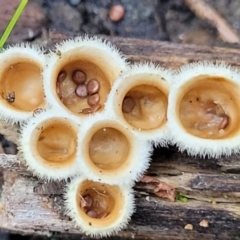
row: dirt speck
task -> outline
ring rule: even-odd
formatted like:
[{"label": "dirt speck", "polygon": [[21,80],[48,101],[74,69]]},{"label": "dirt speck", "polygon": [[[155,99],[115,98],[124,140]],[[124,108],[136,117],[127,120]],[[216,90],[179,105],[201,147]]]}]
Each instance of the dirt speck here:
[{"label": "dirt speck", "polygon": [[191,224],[186,224],[184,228],[184,229],[189,230],[193,230],[193,225]]},{"label": "dirt speck", "polygon": [[204,228],[209,227],[209,224],[207,220],[203,220],[198,224],[202,227],[206,227]]}]

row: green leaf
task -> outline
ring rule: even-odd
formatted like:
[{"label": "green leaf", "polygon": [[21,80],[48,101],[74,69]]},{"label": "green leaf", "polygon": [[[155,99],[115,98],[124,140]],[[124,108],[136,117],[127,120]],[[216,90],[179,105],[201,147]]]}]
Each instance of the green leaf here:
[{"label": "green leaf", "polygon": [[176,198],[176,200],[178,200],[185,203],[188,201],[188,198],[182,194],[181,193],[177,193]]}]

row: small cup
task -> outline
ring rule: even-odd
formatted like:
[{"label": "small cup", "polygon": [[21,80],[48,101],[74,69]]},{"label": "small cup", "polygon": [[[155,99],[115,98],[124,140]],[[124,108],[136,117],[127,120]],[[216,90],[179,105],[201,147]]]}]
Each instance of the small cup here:
[{"label": "small cup", "polygon": [[172,143],[177,145],[181,151],[187,150],[190,155],[196,155],[214,157],[218,157],[222,155],[229,155],[240,150],[240,97],[240,72],[235,68],[231,67],[224,63],[218,64],[214,64],[206,62],[200,62],[183,66],[175,75],[175,80],[171,88],[169,96],[168,121],[172,139]]},{"label": "small cup", "polygon": [[172,79],[172,74],[170,70],[166,70],[151,63],[146,63],[144,64],[136,64],[122,74],[114,83],[106,104],[106,110],[108,114],[114,116],[138,135],[138,137],[146,140],[151,141],[157,145],[166,145],[168,135],[167,122],[168,94],[169,94],[170,82]]},{"label": "small cup", "polygon": [[88,121],[83,122],[78,137],[79,141],[78,150],[81,154],[79,161],[79,169],[81,169],[85,177],[90,180],[97,181],[109,184],[118,184],[133,185],[142,175],[149,165],[150,158],[152,151],[151,143],[143,139],[139,138],[128,128],[122,125],[122,122],[116,119],[109,119],[107,115],[103,113],[100,113],[88,118]]},{"label": "small cup", "polygon": [[67,212],[76,224],[81,228],[82,232],[93,237],[103,237],[112,235],[123,229],[127,225],[134,210],[134,199],[131,187],[109,184],[105,184],[93,181],[87,180],[81,177],[80,177],[73,180],[68,187],[65,195]]},{"label": "small cup", "polygon": [[1,68],[0,69],[0,116],[5,120],[10,123],[21,122],[26,120],[31,117],[36,109],[42,108],[46,108],[46,103],[44,98],[44,94],[42,78],[42,73],[44,69],[45,65],[45,57],[43,53],[40,49],[23,44],[19,46],[14,46],[7,49],[0,53]]},{"label": "small cup", "polygon": [[77,166],[77,161],[79,153],[77,152],[78,138],[78,132],[81,132],[79,119],[72,115],[64,116],[60,112],[51,109],[37,114],[22,126],[19,144],[20,155],[25,159],[29,168],[33,173],[35,175],[43,179],[50,180],[60,180],[77,175],[79,172]]},{"label": "small cup", "polygon": [[[68,112],[83,118],[98,111],[102,111],[108,95],[111,89],[112,84],[119,75],[121,71],[125,69],[127,65],[125,61],[125,57],[116,50],[115,47],[99,38],[79,37],[74,39],[66,41],[57,45],[54,51],[48,55],[48,66],[44,72],[44,87],[47,101],[53,106],[58,107]],[[96,102],[96,106],[90,106],[88,103],[88,97],[92,95],[93,91],[99,94],[100,99]],[[93,82],[96,84],[89,84]]]}]

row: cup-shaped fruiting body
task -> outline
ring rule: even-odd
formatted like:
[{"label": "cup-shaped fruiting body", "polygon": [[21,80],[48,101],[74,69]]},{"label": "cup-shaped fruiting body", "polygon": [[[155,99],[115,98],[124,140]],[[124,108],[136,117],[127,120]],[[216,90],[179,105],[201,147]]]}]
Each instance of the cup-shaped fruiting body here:
[{"label": "cup-shaped fruiting body", "polygon": [[215,64],[204,62],[185,65],[176,75],[174,84],[171,87],[169,98],[168,119],[169,127],[172,133],[172,142],[178,145],[181,151],[185,150],[192,155],[196,155],[216,157],[222,155],[229,155],[239,150],[240,144],[240,74],[236,69],[225,64]]},{"label": "cup-shaped fruiting body", "polygon": [[82,125],[81,132],[79,132],[79,152],[81,152],[81,156],[79,162],[81,171],[84,173],[86,178],[92,180],[112,184],[118,184],[120,183],[129,185],[134,183],[134,180],[138,180],[143,172],[146,170],[149,164],[150,156],[152,149],[151,143],[145,140],[139,138],[128,128],[122,125],[121,121],[110,119],[103,113],[93,115]]},{"label": "cup-shaped fruiting body", "polygon": [[43,87],[42,78],[42,72],[45,65],[45,57],[41,50],[30,46],[22,44],[17,46],[10,47],[4,50],[0,54],[0,60],[1,64],[0,73],[0,116],[7,121],[11,123],[23,121],[32,116],[34,111],[40,108],[44,108],[46,104],[45,104]]},{"label": "cup-shaped fruiting body", "polygon": [[109,43],[97,38],[79,37],[72,40],[68,40],[56,46],[55,52],[50,54],[48,58],[48,65],[44,74],[44,85],[47,101],[54,106],[60,106],[69,112],[82,117],[99,111],[103,110],[105,102],[115,79],[119,76],[120,72],[126,68],[125,58]]},{"label": "cup-shaped fruiting body", "polygon": [[50,110],[37,114],[22,126],[19,142],[19,147],[20,153],[25,160],[30,170],[39,177],[47,180],[54,179],[58,180],[67,178],[78,174],[77,161],[79,153],[77,152],[78,136],[77,136],[80,130],[80,126],[79,119],[73,115],[63,116],[60,111]]},{"label": "cup-shaped fruiting body", "polygon": [[123,229],[127,224],[134,210],[134,200],[131,188],[126,186],[110,185],[87,180],[80,177],[75,179],[69,184],[65,198],[66,198],[66,205],[69,215],[81,229],[86,234],[91,236],[100,237],[109,236]]},{"label": "cup-shaped fruiting body", "polygon": [[138,132],[138,136],[155,143],[164,145],[167,133],[167,129],[166,125],[167,119],[168,98],[170,81],[172,76],[171,72],[155,65],[151,63],[141,64],[133,65],[130,69],[126,71],[116,80],[114,84],[106,105],[106,109],[110,114],[114,115],[129,127],[132,131]]}]

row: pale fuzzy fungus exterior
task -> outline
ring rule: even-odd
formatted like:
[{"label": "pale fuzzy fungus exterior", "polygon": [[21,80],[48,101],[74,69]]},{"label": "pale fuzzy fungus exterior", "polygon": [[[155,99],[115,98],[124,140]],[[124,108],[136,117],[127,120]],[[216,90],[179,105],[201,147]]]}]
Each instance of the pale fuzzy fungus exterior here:
[{"label": "pale fuzzy fungus exterior", "polygon": [[148,168],[152,151],[152,147],[151,143],[138,137],[133,133],[131,128],[124,126],[120,120],[114,119],[110,119],[106,113],[107,112],[102,112],[89,117],[87,121],[84,122],[78,135],[79,143],[78,148],[79,146],[78,152],[81,152],[79,163],[80,164],[79,168],[84,174],[87,179],[101,182],[109,184],[120,184],[133,185],[135,180],[136,181],[140,179],[144,171]]},{"label": "pale fuzzy fungus exterior", "polygon": [[64,116],[61,111],[49,110],[37,114],[27,122],[22,125],[21,129],[21,133],[19,141],[19,150],[20,154],[26,161],[27,166],[33,173],[35,175],[44,180],[60,180],[77,175],[79,172],[77,161],[81,155],[77,150],[78,140],[77,135],[81,130],[80,124],[81,124],[79,119],[73,115]]},{"label": "pale fuzzy fungus exterior", "polygon": [[[100,38],[94,37],[78,37],[74,39],[65,41],[57,45],[56,46],[53,52],[48,55],[48,63],[43,75],[44,77],[44,87],[47,101],[54,107],[60,107],[66,111],[66,112],[73,113],[84,118],[87,114],[81,113],[83,109],[89,108],[87,98],[79,98],[75,93],[76,88],[78,85],[72,80],[73,72],[79,70],[86,74],[86,80],[84,84],[88,83],[92,79],[96,79],[100,84],[100,88],[99,92],[101,108],[97,110],[102,111],[104,107],[104,104],[111,89],[113,83],[123,70],[127,68],[126,58],[109,42]],[[56,86],[58,77],[61,72],[67,73],[63,80],[59,83],[58,90],[61,93],[57,93]]]},{"label": "pale fuzzy fungus exterior", "polygon": [[172,79],[172,71],[164,69],[152,63],[133,64],[131,68],[121,74],[119,78],[115,81],[105,106],[107,112],[114,117],[118,119],[127,127],[137,134],[138,138],[144,139],[152,142],[155,146],[159,145],[164,146],[167,144],[167,140],[169,133],[167,126],[167,119],[168,97],[169,90]]},{"label": "pale fuzzy fungus exterior", "polygon": [[[83,233],[92,237],[103,237],[110,236],[117,233],[121,230],[126,227],[135,209],[134,199],[133,195],[133,191],[129,186],[113,185],[104,184],[97,182],[89,181],[81,177],[74,179],[68,186],[65,196],[67,213],[81,230]],[[85,204],[84,194],[91,194],[94,198],[97,204],[93,204],[95,207],[95,212],[100,211],[101,210],[96,208],[99,206],[106,206],[107,209],[104,217],[98,217],[94,218],[89,216],[90,214],[86,213],[87,207],[84,208]],[[106,203],[104,200],[105,197]]]},{"label": "pale fuzzy fungus exterior", "polygon": [[0,73],[0,117],[7,122],[11,124],[24,121],[31,117],[36,109],[41,108],[46,108],[46,103],[44,99],[44,95],[42,77],[42,72],[45,66],[45,56],[41,49],[25,44],[21,44],[4,49],[0,53],[0,60],[1,64]]},{"label": "pale fuzzy fungus exterior", "polygon": [[240,74],[238,70],[224,63],[219,64],[215,64],[207,62],[200,62],[183,66],[175,75],[174,82],[171,87],[169,97],[168,116],[168,124],[172,137],[172,144],[176,144],[181,151],[186,150],[189,155],[205,157],[218,157],[222,155],[230,155],[239,152],[240,148],[240,128],[239,124],[240,120]]}]

